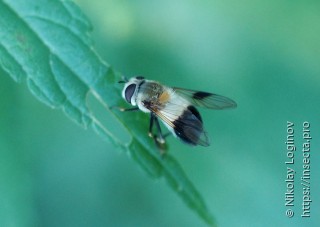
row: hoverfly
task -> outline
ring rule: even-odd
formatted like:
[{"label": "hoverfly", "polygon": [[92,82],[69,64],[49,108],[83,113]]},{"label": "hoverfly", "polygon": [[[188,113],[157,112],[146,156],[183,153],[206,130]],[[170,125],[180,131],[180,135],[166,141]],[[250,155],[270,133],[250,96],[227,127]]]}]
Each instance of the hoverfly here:
[{"label": "hoverfly", "polygon": [[[127,109],[120,108],[121,111],[133,111],[140,110],[150,114],[149,136],[155,139],[156,143],[159,145],[164,144],[166,135],[162,134],[158,118],[160,119],[173,135],[189,145],[194,145],[209,146],[209,141],[205,131],[204,130],[202,118],[195,106],[219,110],[229,108],[234,108],[237,106],[236,102],[226,97],[211,93],[166,86],[151,80],[146,80],[144,77],[139,76],[126,80],[118,82],[125,84],[122,93],[122,97],[130,104],[135,107]],[[153,130],[154,122],[159,134],[154,136],[152,132]]]}]

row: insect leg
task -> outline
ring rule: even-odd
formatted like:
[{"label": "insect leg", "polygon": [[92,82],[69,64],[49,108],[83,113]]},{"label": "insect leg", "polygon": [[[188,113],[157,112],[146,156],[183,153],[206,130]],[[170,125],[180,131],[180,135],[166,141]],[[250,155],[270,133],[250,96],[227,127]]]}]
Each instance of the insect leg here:
[{"label": "insect leg", "polygon": [[155,122],[155,117],[153,113],[151,113],[150,116],[150,123],[149,128],[148,135],[153,138],[154,137],[152,133],[153,126],[154,120]]},{"label": "insect leg", "polygon": [[[155,114],[151,112],[150,117],[149,134],[149,135],[154,141],[157,147],[159,148],[161,156],[164,155],[167,148],[164,140],[162,135],[160,125],[157,116]],[[153,129],[154,123],[155,121],[156,125],[159,134],[159,138],[157,134],[154,135],[152,131]]]},{"label": "insect leg", "polygon": [[128,108],[124,108],[116,106],[113,106],[109,108],[112,109],[116,108],[122,112],[125,112],[136,111],[140,109],[138,107]]},{"label": "insect leg", "polygon": [[[164,138],[161,131],[160,125],[158,119],[154,114],[154,113],[151,112],[150,117],[150,122],[149,129],[148,133],[150,137],[155,139],[156,142],[161,143],[165,143]],[[156,134],[157,135],[153,135],[152,130],[154,125],[154,121],[156,124],[157,130],[159,134],[159,136]]]},{"label": "insect leg", "polygon": [[164,136],[162,134],[161,129],[158,118],[156,116],[155,119],[154,118],[156,125],[159,135],[157,138],[157,140],[160,144],[164,144],[165,143]]}]

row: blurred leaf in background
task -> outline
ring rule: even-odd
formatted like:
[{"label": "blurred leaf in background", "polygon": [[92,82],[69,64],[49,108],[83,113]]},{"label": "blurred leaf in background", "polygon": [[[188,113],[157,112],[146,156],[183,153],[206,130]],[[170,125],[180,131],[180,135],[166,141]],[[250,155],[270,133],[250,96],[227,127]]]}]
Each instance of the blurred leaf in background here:
[{"label": "blurred leaf in background", "polygon": [[[270,1],[266,2],[248,1],[243,2],[231,1],[120,1],[76,0],[80,7],[92,22],[95,44],[98,53],[116,69],[123,72],[129,77],[138,74],[171,85],[219,93],[235,99],[239,105],[236,111],[201,111],[212,145],[208,148],[188,147],[173,138],[169,138],[170,152],[182,163],[191,179],[203,194],[221,226],[269,226],[272,219],[274,226],[315,226],[319,223],[320,197],[316,192],[320,189],[319,172],[319,116],[320,32],[320,6],[317,1],[305,2]],[[0,219],[3,226],[167,226],[199,226],[204,225],[196,216],[191,214],[180,200],[162,183],[150,184],[131,162],[116,152],[114,147],[103,142],[89,131],[85,131],[73,124],[58,111],[52,111],[33,99],[25,87],[14,83],[1,71],[0,133],[1,169],[0,197],[1,201]],[[311,219],[300,218],[301,211],[302,193],[299,180],[302,168],[302,122],[310,121],[313,138],[311,158],[312,194]],[[286,121],[294,121],[297,149],[294,166],[297,173],[295,192],[295,216],[291,220],[285,216],[284,200],[286,189],[285,181],[286,167]]]},{"label": "blurred leaf in background", "polygon": [[[206,222],[213,226],[215,222],[201,196],[186,175],[176,160],[167,153],[163,158],[151,139],[145,136],[146,121],[145,117],[135,118],[130,118],[128,114],[121,114],[118,110],[113,116],[109,113],[109,122],[105,125],[94,114],[91,106],[87,103],[90,93],[106,107],[103,112],[110,106],[124,102],[120,96],[120,91],[118,82],[122,77],[103,62],[99,58],[93,50],[90,40],[87,35],[90,25],[79,9],[72,1],[53,1],[44,0],[31,2],[0,2],[3,18],[0,34],[3,38],[2,42],[0,59],[2,70],[16,81],[26,80],[29,90],[42,102],[53,108],[62,109],[71,119],[80,124],[85,128],[91,127],[101,136],[114,144],[119,149],[127,152],[151,177],[156,178],[164,177],[170,186],[184,201],[190,207]],[[129,143],[116,135],[115,131],[120,131],[125,128],[122,133],[130,135]],[[116,121],[115,116],[123,122],[123,127]]]}]

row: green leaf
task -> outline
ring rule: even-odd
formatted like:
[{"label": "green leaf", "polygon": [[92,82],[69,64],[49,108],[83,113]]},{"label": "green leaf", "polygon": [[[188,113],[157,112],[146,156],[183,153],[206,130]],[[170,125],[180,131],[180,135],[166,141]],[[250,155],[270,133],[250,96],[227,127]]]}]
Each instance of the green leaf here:
[{"label": "green leaf", "polygon": [[[34,96],[50,107],[62,109],[69,118],[86,128],[90,127],[98,134],[129,154],[152,178],[164,177],[170,186],[185,202],[191,208],[204,220],[211,225],[215,225],[215,221],[206,206],[202,198],[190,181],[176,160],[170,154],[162,157],[152,140],[146,136],[147,120],[143,114],[127,114],[116,111],[112,111],[107,107],[124,104],[121,96],[121,86],[116,82],[121,79],[121,74],[117,73],[109,66],[101,60],[94,50],[88,33],[91,29],[91,25],[78,7],[72,1],[44,0],[18,0],[8,1],[0,1],[0,66],[2,71],[9,75],[16,81],[26,80],[28,87]],[[87,103],[88,94],[93,94],[119,122],[119,127],[124,127],[131,139],[129,143],[123,141],[108,129],[89,107]]]}]

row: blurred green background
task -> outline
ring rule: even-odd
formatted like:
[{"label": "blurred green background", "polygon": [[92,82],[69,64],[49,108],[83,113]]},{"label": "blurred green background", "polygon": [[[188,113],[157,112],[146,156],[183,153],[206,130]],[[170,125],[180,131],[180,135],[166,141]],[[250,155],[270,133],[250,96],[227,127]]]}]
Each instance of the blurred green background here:
[{"label": "blurred green background", "polygon": [[[170,85],[218,93],[236,100],[239,106],[236,110],[220,111],[201,110],[212,145],[208,148],[187,146],[172,137],[168,139],[171,147],[170,153],[177,158],[206,201],[221,226],[304,226],[316,226],[320,221],[320,155],[319,90],[320,74],[320,1],[314,1],[190,1],[180,1],[76,0],[93,25],[93,37],[97,52],[116,69],[128,76],[141,75]],[[148,179],[135,163],[114,147],[104,142],[90,130],[86,131],[69,120],[62,112],[48,108],[34,98],[24,84],[17,84],[0,72],[0,226],[206,226],[162,180],[156,182]],[[302,124],[305,120],[311,123],[311,191],[312,195],[311,218],[301,219],[302,194],[300,181],[302,162]],[[285,215],[286,139],[286,121],[295,122],[295,140],[297,147],[294,166],[296,171],[294,217],[290,219]]]}]

